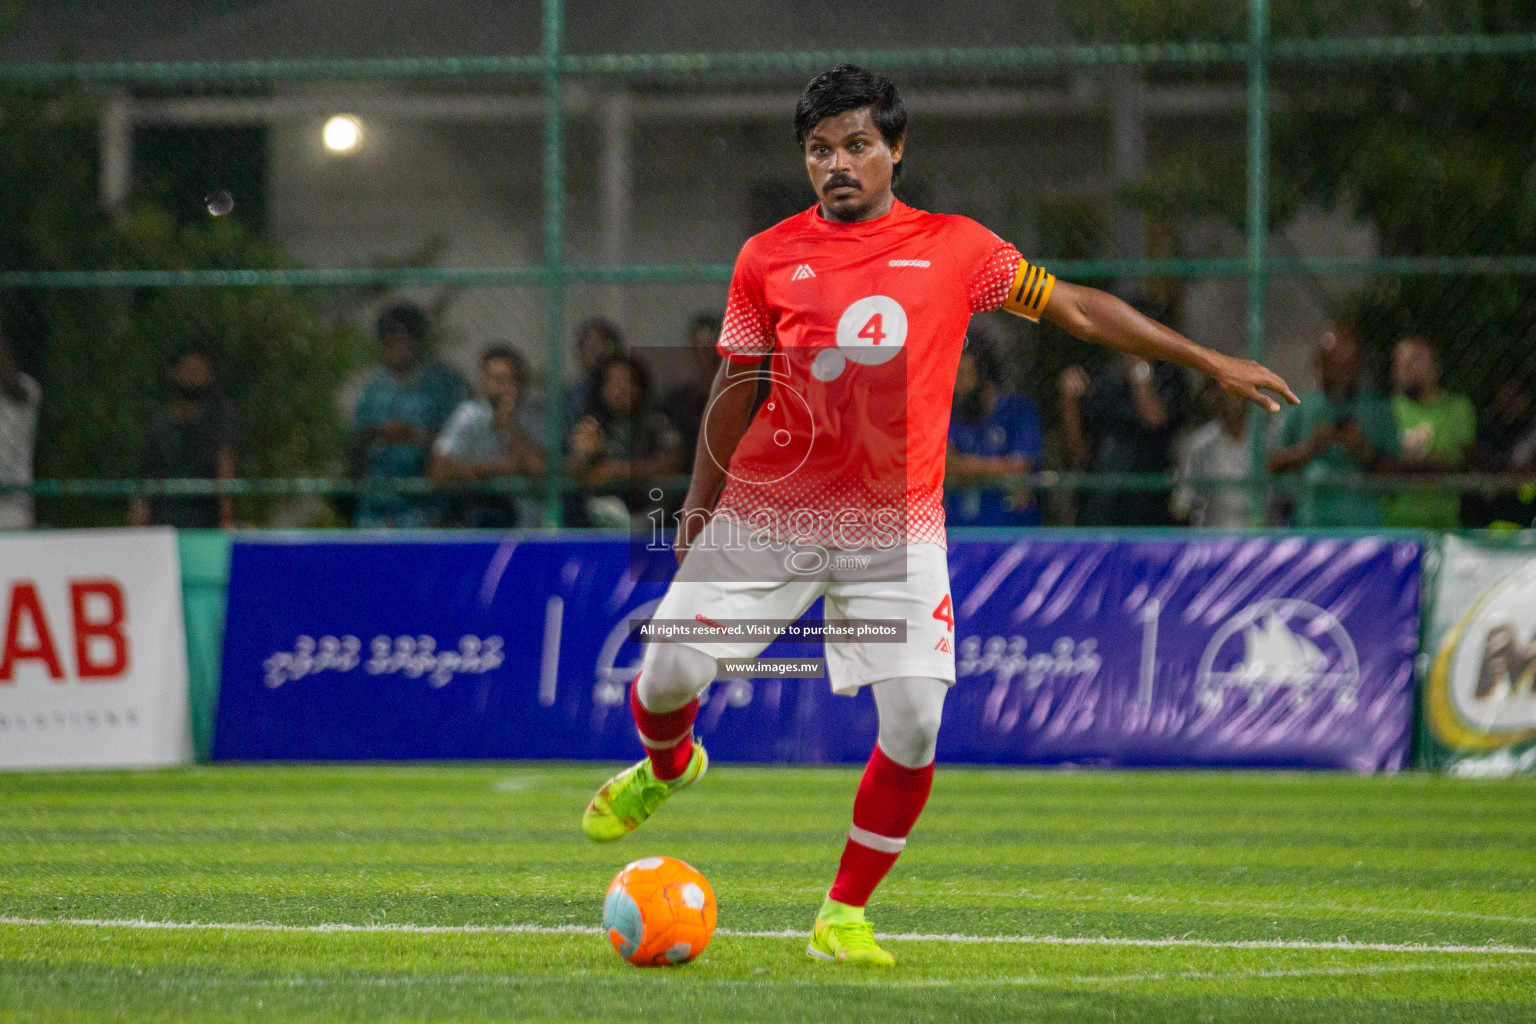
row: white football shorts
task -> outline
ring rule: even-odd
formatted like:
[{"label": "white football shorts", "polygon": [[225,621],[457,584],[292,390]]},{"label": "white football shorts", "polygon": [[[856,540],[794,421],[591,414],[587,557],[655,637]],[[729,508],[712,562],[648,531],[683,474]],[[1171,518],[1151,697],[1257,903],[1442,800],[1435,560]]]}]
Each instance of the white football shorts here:
[{"label": "white football shorts", "polygon": [[[864,685],[901,677],[935,678],[951,684],[955,681],[955,641],[946,552],[939,544],[904,544],[888,550],[827,548],[776,541],[725,516],[712,517],[694,541],[653,618],[659,620],[776,620],[788,623],[800,617],[818,597],[823,597],[825,620],[903,620],[906,624],[905,642],[838,641],[825,643],[827,674],[834,694],[851,695]],[[775,638],[766,636],[713,641],[675,640],[717,659],[756,658]]]}]

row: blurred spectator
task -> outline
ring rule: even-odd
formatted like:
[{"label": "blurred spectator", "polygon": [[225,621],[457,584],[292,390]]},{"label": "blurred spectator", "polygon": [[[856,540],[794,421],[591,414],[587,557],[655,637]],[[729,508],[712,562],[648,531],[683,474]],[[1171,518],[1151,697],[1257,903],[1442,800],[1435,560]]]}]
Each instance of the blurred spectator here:
[{"label": "blurred spectator", "polygon": [[705,409],[720,359],[716,349],[722,322],[718,315],[702,314],[693,319],[688,335],[690,377],[686,382],[670,391],[661,404],[661,410],[679,433],[684,460],[690,459],[695,451]]},{"label": "blurred spectator", "polygon": [[[539,384],[526,356],[507,340],[494,339],[485,346],[485,350],[496,349],[505,350],[513,362],[519,383],[517,403],[516,423],[529,440],[542,449],[547,449],[548,425],[547,417],[548,407],[547,396]],[[573,417],[571,411],[567,409],[564,413],[568,421]]]},{"label": "blurred spectator", "polygon": [[[150,423],[144,457],[143,476],[150,479],[235,479],[240,430],[231,402],[218,390],[212,354],[194,345],[175,357],[167,368],[166,380],[173,394],[169,404],[155,413]],[[234,528],[235,522],[232,496],[156,496],[131,502],[130,519],[136,525],[166,525],[182,528]]]},{"label": "blurred spectator", "polygon": [[627,357],[627,350],[622,333],[616,325],[604,318],[593,318],[583,323],[577,338],[578,375],[576,383],[566,391],[563,413],[567,430],[571,429],[578,420],[592,411],[600,385],[600,376],[609,363]]},{"label": "blurred spectator", "polygon": [[[508,477],[537,477],[545,471],[545,454],[519,423],[520,394],[527,381],[526,367],[514,350],[505,346],[491,346],[482,354],[480,388],[481,398],[460,403],[434,443],[430,472],[432,479],[443,484],[458,481],[475,482]],[[511,528],[520,524],[519,503],[514,495],[476,493],[463,496],[456,518],[461,525],[476,528]]]},{"label": "blurred spectator", "polygon": [[[1186,376],[1179,367],[1164,363],[1153,364],[1126,353],[1091,380],[1080,366],[1069,366],[1061,377],[1060,400],[1063,445],[1071,465],[1100,473],[1165,473],[1171,471],[1173,443],[1191,400]],[[1091,490],[1080,496],[1077,525],[1167,525],[1170,521],[1168,492]],[[1132,301],[1133,308],[1155,320],[1166,321],[1169,311],[1159,303],[1143,299]]]},{"label": "blurred spectator", "polygon": [[973,334],[959,358],[946,462],[946,478],[952,492],[946,497],[946,521],[953,526],[995,526],[1040,525],[1040,510],[1032,492],[1026,489],[1002,490],[977,486],[995,478],[1027,474],[1039,467],[1044,443],[1040,412],[1031,398],[1004,390],[1002,359],[993,343]]},{"label": "blurred spectator", "polygon": [[[2,331],[0,331],[0,484],[29,485],[32,479],[36,432],[41,390],[36,380],[21,371]],[[33,525],[32,500],[28,492],[0,493],[0,530],[26,529]]]},{"label": "blurred spectator", "polygon": [[1525,464],[1536,451],[1536,400],[1530,385],[1517,379],[1505,379],[1499,383],[1490,402],[1485,406],[1479,419],[1474,457],[1479,469],[1488,472],[1520,471],[1531,467]]},{"label": "blurred spectator", "polygon": [[596,378],[597,387],[589,413],[580,419],[571,433],[567,469],[582,491],[566,504],[567,525],[615,527],[629,526],[632,514],[662,505],[648,496],[649,478],[678,474],[684,468],[680,434],[662,413],[652,408],[650,375],[642,360],[633,355],[609,363]]},{"label": "blurred spectator", "polygon": [[[1399,342],[1394,348],[1391,367],[1392,409],[1399,435],[1400,471],[1439,474],[1464,471],[1475,440],[1476,419],[1472,404],[1466,396],[1443,391],[1439,385],[1439,369],[1436,354],[1425,338],[1410,338]],[[1413,491],[1383,496],[1385,525],[1392,527],[1453,530],[1460,527],[1460,496],[1456,491]]]},{"label": "blurred spectator", "polygon": [[[1515,473],[1536,474],[1536,398],[1528,384],[1515,378],[1501,381],[1479,419],[1473,464],[1479,472],[1499,474]],[[1464,500],[1464,525],[1476,527],[1514,525],[1527,529],[1536,525],[1536,496],[1529,487],[1519,492],[1505,492],[1489,496],[1469,493]]]},{"label": "blurred spectator", "polygon": [[[1236,480],[1252,476],[1254,449],[1250,421],[1250,406],[1247,401],[1231,394],[1213,382],[1207,392],[1216,414],[1214,419],[1192,432],[1183,442],[1177,473],[1180,479],[1209,478]],[[1239,486],[1215,489],[1180,486],[1173,495],[1174,518],[1194,526],[1230,529],[1251,525],[1252,493],[1248,488]]]},{"label": "blurred spectator", "polygon": [[[433,439],[455,408],[468,397],[469,387],[459,374],[428,358],[430,331],[427,315],[416,305],[402,303],[387,310],[379,318],[376,327],[382,368],[369,379],[356,413],[352,438],[354,463],[369,480],[426,476]],[[422,527],[434,525],[442,517],[442,501],[434,495],[380,493],[365,495],[357,507],[358,527]]]},{"label": "blurred spectator", "polygon": [[1299,527],[1338,527],[1375,528],[1383,525],[1382,503],[1376,493],[1347,486],[1323,485],[1314,481],[1328,473],[1369,473],[1390,470],[1399,452],[1398,431],[1390,405],[1380,395],[1361,391],[1361,358],[1359,342],[1353,333],[1337,327],[1324,334],[1315,357],[1317,388],[1301,393],[1299,405],[1287,408],[1278,439],[1279,449],[1271,453],[1268,462],[1271,473],[1301,472],[1308,484],[1298,498],[1292,524]]}]

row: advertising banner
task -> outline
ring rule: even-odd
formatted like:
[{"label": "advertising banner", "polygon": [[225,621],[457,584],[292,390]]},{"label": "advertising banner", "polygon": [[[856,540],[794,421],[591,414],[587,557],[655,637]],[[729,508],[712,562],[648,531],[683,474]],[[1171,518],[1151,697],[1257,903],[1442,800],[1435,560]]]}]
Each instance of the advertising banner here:
[{"label": "advertising banner", "polygon": [[178,553],[173,530],[44,531],[0,535],[0,603],[5,631],[0,638],[0,768],[135,767],[186,764],[191,758],[187,675]]},{"label": "advertising banner", "polygon": [[[953,540],[949,552],[958,681],[949,698],[939,745],[942,760],[989,763],[1274,766],[1393,770],[1406,766],[1419,620],[1420,548],[1412,539],[1292,537],[1080,539],[1042,533],[1011,541]],[[627,540],[518,537],[449,536],[435,539],[240,540],[233,549],[223,675],[214,749],[216,758],[634,758],[640,754],[626,702],[641,655],[630,622],[650,619],[663,593],[666,574],[670,552],[640,553],[656,564],[636,567]],[[877,727],[871,696],[834,697],[825,678],[721,678],[705,694],[696,728],[716,760],[856,763],[868,757]],[[822,642],[779,640],[762,653],[765,658],[820,659]],[[822,618],[818,601],[804,620]]]},{"label": "advertising banner", "polygon": [[[638,669],[640,646],[629,639],[629,620],[649,618],[666,586],[634,579],[666,575],[670,552],[656,551],[657,566],[631,573],[631,550],[625,539],[554,539],[532,535],[380,539],[343,535],[335,541],[272,538],[237,541],[232,550],[223,666],[214,742],[214,759],[634,758],[637,748],[627,703],[628,686]],[[764,761],[792,759],[798,751],[782,742],[781,708],[743,682],[713,687],[716,700],[701,718],[729,758]],[[810,645],[778,645],[774,652],[809,653]]]},{"label": "advertising banner", "polygon": [[1536,774],[1536,536],[1517,534],[1471,537],[1445,536],[1430,589],[1432,596],[1424,636],[1429,665],[1424,681],[1425,765],[1459,775],[1480,776]]},{"label": "advertising banner", "polygon": [[1362,772],[1404,769],[1410,750],[1414,660],[1418,640],[1421,546],[1415,539],[1260,536],[1145,540],[1032,540],[954,545],[950,557],[956,613],[959,682],[945,712],[964,728],[941,733],[940,752],[956,760],[1045,763],[1336,768]]}]

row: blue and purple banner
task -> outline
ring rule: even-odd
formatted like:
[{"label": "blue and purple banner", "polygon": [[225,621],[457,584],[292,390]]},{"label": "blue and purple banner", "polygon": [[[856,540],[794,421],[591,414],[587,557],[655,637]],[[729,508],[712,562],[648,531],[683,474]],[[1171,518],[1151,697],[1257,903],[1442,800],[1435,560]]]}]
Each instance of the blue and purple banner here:
[{"label": "blue and purple banner", "polygon": [[[1357,771],[1395,770],[1407,766],[1419,627],[1420,544],[1404,537],[1174,536],[1120,539],[1040,531],[1008,539],[952,539],[950,554],[959,679],[947,702],[939,759],[983,763],[1336,768]],[[261,538],[234,544],[214,757],[222,759],[635,758],[641,754],[625,702],[641,651],[629,638],[629,621],[650,616],[665,588],[651,579],[669,568],[671,554],[656,551],[657,565],[638,573],[626,538],[459,535],[382,538],[352,535],[333,540]],[[706,694],[697,728],[716,760],[856,763],[867,757],[877,729],[871,696],[834,697],[824,680],[742,679],[717,681]],[[764,656],[820,656],[819,644],[780,642]]]}]

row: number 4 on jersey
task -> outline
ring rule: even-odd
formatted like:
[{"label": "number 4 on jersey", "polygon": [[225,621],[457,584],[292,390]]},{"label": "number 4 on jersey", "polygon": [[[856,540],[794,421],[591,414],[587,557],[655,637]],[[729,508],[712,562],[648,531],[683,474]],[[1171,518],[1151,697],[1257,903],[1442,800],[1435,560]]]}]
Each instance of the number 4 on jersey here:
[{"label": "number 4 on jersey", "polygon": [[875,312],[861,330],[857,333],[857,337],[868,340],[874,345],[878,345],[888,336],[883,327],[883,318],[881,313]]},{"label": "number 4 on jersey", "polygon": [[947,632],[954,633],[954,623],[951,596],[947,593],[932,613],[932,617],[947,624]]}]

